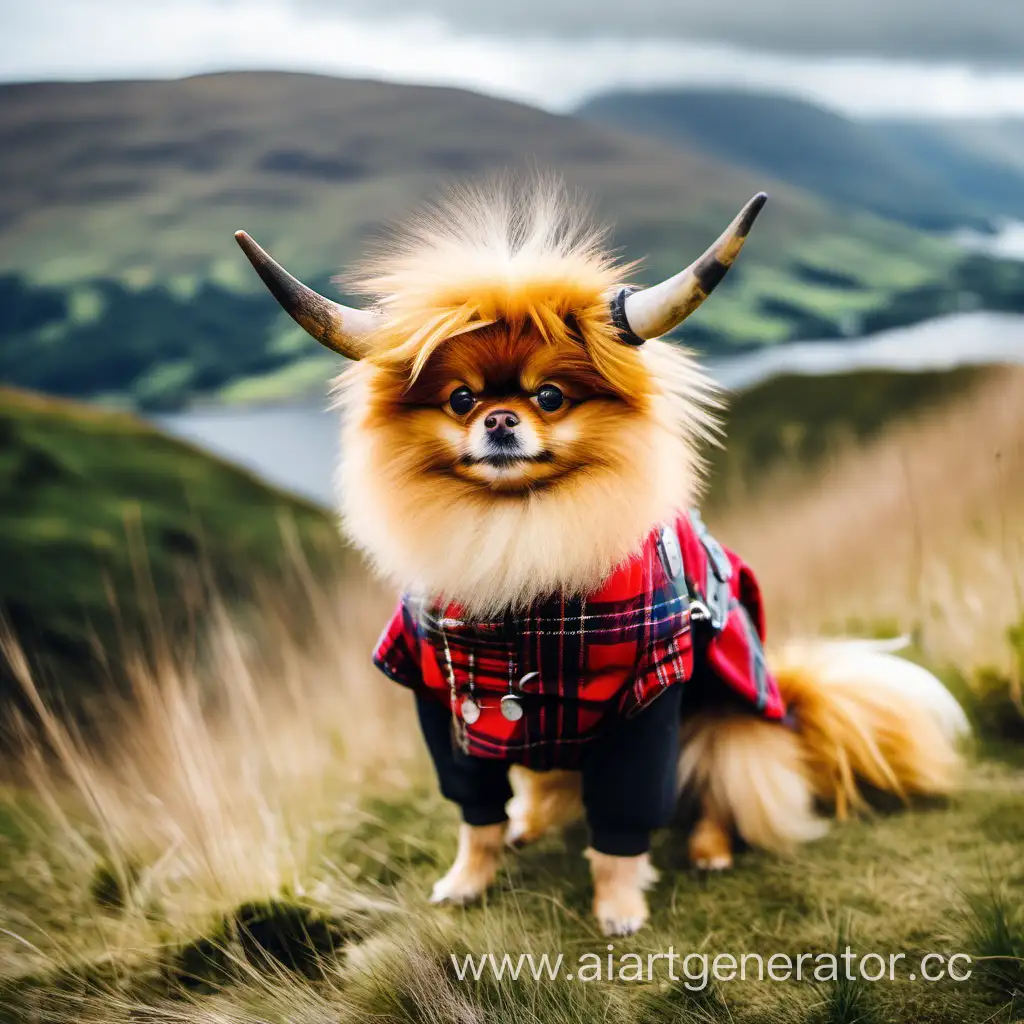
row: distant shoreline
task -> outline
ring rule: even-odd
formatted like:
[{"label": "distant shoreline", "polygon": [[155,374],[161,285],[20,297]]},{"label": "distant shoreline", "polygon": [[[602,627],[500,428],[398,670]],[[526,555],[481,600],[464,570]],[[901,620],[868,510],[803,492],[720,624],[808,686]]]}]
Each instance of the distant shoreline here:
[{"label": "distant shoreline", "polygon": [[[788,343],[724,360],[703,362],[705,366],[724,388],[738,392],[782,375],[825,375],[871,370],[913,373],[972,365],[1024,363],[1024,315],[976,312],[952,315],[842,343],[833,341]],[[149,419],[164,430],[245,467],[276,485],[329,508],[334,502],[332,482],[338,454],[338,427],[327,396],[264,404],[213,404],[173,413],[151,415]]]},{"label": "distant shoreline", "polygon": [[[941,316],[853,338],[832,338],[783,342],[770,346],[755,346],[721,357],[695,350],[698,361],[722,385],[735,391],[753,387],[775,376],[787,374],[823,375],[873,369],[906,372],[949,369],[959,366],[1024,362],[1024,315],[980,310]],[[326,410],[330,403],[325,376],[323,396],[318,396],[315,391],[284,399],[224,402],[211,395],[203,398],[182,409],[141,415],[158,423],[192,415],[232,417],[245,410],[308,410],[314,406]]]}]

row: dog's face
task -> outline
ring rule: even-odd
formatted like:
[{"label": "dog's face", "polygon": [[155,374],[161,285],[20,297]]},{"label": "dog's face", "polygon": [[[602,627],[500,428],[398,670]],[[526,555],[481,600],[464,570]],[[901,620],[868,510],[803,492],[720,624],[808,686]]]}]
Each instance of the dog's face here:
[{"label": "dog's face", "polygon": [[703,409],[704,381],[680,349],[656,341],[636,350],[603,337],[592,321],[578,332],[571,317],[563,330],[542,332],[532,319],[502,320],[441,339],[426,356],[413,344],[400,358],[368,359],[352,365],[342,378],[344,419],[339,489],[347,530],[380,568],[407,589],[451,598],[479,615],[525,605],[543,594],[587,592],[636,547],[654,525],[691,501],[700,475],[696,442],[707,422]]},{"label": "dog's face", "polygon": [[371,390],[374,413],[366,426],[387,436],[380,449],[402,450],[410,477],[406,484],[465,492],[467,486],[498,501],[531,492],[567,486],[580,474],[607,473],[609,489],[617,486],[618,454],[643,417],[642,402],[620,393],[598,372],[582,343],[571,333],[561,342],[546,341],[533,326],[494,325],[449,340],[433,354],[411,384],[405,376],[380,374]]},{"label": "dog's face", "polygon": [[448,200],[414,219],[365,263],[351,286],[374,301],[371,310],[344,306],[312,291],[283,269],[243,231],[235,235],[253,266],[286,311],[318,341],[352,361],[336,382],[343,417],[338,492],[346,530],[377,566],[409,591],[451,599],[478,613],[523,606],[551,593],[586,594],[641,548],[650,531],[688,506],[697,494],[702,464],[700,449],[714,428],[712,386],[684,350],[662,339],[707,298],[737,257],[766,196],[754,196],[715,243],[691,265],[657,285],[637,291],[627,285],[632,269],[604,247],[605,236],[561,189],[538,180],[526,188],[458,189]]}]

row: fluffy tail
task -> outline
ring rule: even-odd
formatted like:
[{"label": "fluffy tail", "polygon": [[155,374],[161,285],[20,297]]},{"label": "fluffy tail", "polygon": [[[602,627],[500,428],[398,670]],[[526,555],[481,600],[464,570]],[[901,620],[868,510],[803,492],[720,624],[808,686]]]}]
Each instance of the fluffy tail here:
[{"label": "fluffy tail", "polygon": [[923,668],[894,655],[890,644],[861,641],[820,641],[787,644],[770,661],[796,728],[788,729],[747,716],[701,716],[686,725],[680,771],[682,780],[700,792],[705,817],[726,827],[732,825],[749,844],[780,851],[823,834],[828,825],[814,810],[818,802],[830,803],[839,819],[864,803],[863,783],[905,799],[916,794],[944,795],[955,789],[962,766],[957,742],[970,731],[962,709],[942,683]]}]

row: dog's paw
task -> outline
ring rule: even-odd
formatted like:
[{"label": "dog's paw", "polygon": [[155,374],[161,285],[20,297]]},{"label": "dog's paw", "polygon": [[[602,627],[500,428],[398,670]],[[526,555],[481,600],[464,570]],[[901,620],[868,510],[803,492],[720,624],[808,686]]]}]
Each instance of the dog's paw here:
[{"label": "dog's paw", "polygon": [[726,854],[707,857],[697,857],[693,859],[694,866],[701,871],[714,872],[726,871],[733,867],[733,860],[731,854]]},{"label": "dog's paw", "polygon": [[481,899],[491,880],[478,876],[473,878],[472,874],[455,867],[434,884],[429,899],[429,903],[462,906],[474,903]]},{"label": "dog's paw", "polygon": [[628,936],[638,931],[648,921],[649,913],[644,891],[657,881],[658,875],[647,854],[628,857],[621,857],[604,854],[591,849],[585,854],[590,861],[594,887],[593,913],[603,933],[609,936]]},{"label": "dog's paw", "polygon": [[704,871],[724,871],[733,867],[732,842],[729,833],[713,819],[705,817],[698,823],[690,837],[688,850],[691,863],[698,869]]},{"label": "dog's paw", "polygon": [[430,898],[430,903],[463,905],[477,901],[495,880],[500,866],[505,828],[504,823],[477,827],[463,824],[460,829],[458,853],[451,869],[434,885]]},{"label": "dog's paw", "polygon": [[629,936],[639,931],[648,920],[649,912],[646,900],[642,892],[638,890],[625,890],[609,895],[594,899],[594,913],[603,934],[607,936]]}]

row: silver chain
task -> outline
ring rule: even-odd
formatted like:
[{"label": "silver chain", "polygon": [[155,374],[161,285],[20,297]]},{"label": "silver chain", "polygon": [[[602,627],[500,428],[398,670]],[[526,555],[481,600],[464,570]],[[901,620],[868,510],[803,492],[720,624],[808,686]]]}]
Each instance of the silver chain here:
[{"label": "silver chain", "polygon": [[468,753],[468,736],[466,724],[457,712],[458,698],[458,691],[448,639],[445,629],[446,616],[438,619],[438,628],[442,636],[450,695],[450,707],[454,723],[455,739],[463,753]]}]

